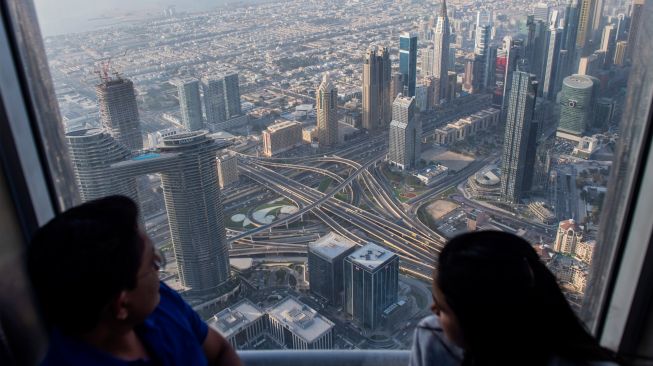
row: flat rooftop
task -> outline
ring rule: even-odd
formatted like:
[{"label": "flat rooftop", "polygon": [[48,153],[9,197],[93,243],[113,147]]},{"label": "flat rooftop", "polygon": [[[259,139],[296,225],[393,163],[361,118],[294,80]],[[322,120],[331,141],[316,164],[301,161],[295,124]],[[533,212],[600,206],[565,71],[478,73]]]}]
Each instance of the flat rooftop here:
[{"label": "flat rooftop", "polygon": [[264,316],[263,310],[261,310],[249,300],[245,299],[236,304],[223,310],[209,319],[206,323],[226,338],[236,334],[253,322]]},{"label": "flat rooftop", "polygon": [[279,120],[272,124],[270,125],[265,129],[269,132],[275,132],[279,130],[293,126],[300,126],[302,125],[298,122],[294,121],[289,121]]},{"label": "flat rooftop", "polygon": [[356,263],[366,268],[373,270],[388,262],[398,255],[395,253],[374,243],[370,242],[354,252],[347,257],[351,262]]},{"label": "flat rooftop", "polygon": [[269,316],[282,323],[288,329],[308,343],[311,343],[319,338],[329,331],[334,327],[334,323],[319,314],[313,309],[292,297],[287,297],[268,311]]},{"label": "flat rooftop", "polygon": [[352,248],[356,247],[356,243],[340,235],[333,232],[330,233],[309,244],[309,250],[328,260],[332,260],[346,252]]}]

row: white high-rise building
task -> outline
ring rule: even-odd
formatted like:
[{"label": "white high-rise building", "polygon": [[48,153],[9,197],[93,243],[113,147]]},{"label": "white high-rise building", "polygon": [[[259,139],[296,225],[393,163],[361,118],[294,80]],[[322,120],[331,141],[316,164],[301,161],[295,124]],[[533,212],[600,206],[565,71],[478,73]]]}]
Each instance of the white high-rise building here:
[{"label": "white high-rise building", "polygon": [[196,131],[202,129],[204,126],[202,114],[202,109],[199,88],[199,80],[189,78],[187,79],[178,80],[174,82],[178,89],[178,95],[182,122],[185,128],[190,131]]},{"label": "white high-rise building", "polygon": [[337,90],[331,82],[329,74],[325,73],[322,82],[318,88],[316,93],[317,111],[317,129],[318,143],[321,148],[334,146],[338,141],[338,116],[337,103],[338,97]]},{"label": "white high-rise building", "polygon": [[414,168],[419,160],[421,151],[421,124],[415,115],[415,111],[416,105],[414,97],[406,97],[399,95],[393,104],[393,119],[390,125],[389,146],[388,159],[389,163],[405,170]]},{"label": "white high-rise building", "polygon": [[554,251],[570,255],[576,254],[576,247],[582,240],[582,233],[581,229],[573,219],[562,221],[560,221],[554,245]]}]

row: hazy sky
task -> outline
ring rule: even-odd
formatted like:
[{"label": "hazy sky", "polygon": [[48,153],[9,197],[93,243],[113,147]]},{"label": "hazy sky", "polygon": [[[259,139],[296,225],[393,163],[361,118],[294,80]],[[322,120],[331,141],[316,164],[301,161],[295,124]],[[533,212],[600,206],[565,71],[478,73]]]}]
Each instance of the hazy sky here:
[{"label": "hazy sky", "polygon": [[175,5],[178,11],[198,11],[211,9],[219,5],[234,0],[34,0],[43,36],[90,30],[112,23],[108,20],[90,20],[94,18],[107,17],[120,17],[130,14],[161,14],[164,6]]}]

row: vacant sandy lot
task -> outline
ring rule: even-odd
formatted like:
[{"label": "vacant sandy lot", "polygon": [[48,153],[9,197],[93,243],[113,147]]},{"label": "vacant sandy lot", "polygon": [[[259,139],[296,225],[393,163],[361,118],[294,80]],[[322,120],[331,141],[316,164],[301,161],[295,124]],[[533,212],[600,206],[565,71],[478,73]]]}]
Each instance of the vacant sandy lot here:
[{"label": "vacant sandy lot", "polygon": [[426,207],[426,211],[430,214],[433,220],[439,220],[446,215],[452,211],[459,207],[459,205],[455,203],[447,201],[441,200],[437,200],[430,204]]},{"label": "vacant sandy lot", "polygon": [[433,146],[430,148],[422,152],[421,158],[427,161],[436,161],[446,166],[450,169],[457,171],[459,171],[474,161],[474,158],[453,152],[447,150],[447,149],[440,146]]}]

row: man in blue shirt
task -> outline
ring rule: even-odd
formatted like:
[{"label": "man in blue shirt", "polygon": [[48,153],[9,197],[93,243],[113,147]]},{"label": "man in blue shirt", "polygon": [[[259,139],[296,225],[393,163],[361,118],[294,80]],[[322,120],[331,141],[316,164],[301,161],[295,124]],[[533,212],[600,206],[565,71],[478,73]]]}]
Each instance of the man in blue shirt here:
[{"label": "man in blue shirt", "polygon": [[37,232],[28,251],[28,271],[50,335],[49,349],[42,365],[241,365],[238,357],[227,341],[214,330],[209,328],[177,293],[159,281],[158,274],[162,259],[138,222],[138,211],[134,202],[123,196],[113,196],[86,203],[69,210],[52,220]]}]

